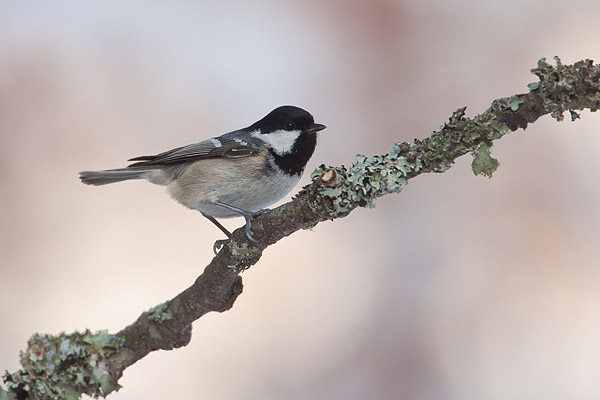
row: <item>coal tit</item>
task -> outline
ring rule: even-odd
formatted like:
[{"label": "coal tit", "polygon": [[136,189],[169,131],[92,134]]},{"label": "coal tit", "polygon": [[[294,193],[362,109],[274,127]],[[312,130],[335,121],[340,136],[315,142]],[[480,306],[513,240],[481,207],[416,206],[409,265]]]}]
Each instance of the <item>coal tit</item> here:
[{"label": "coal tit", "polygon": [[[277,108],[260,120],[245,128],[231,132],[197,143],[177,148],[155,155],[138,157],[127,160],[136,162],[124,168],[99,171],[80,171],[80,179],[84,184],[101,185],[133,179],[144,179],[154,184],[166,186],[168,193],[177,201],[187,207],[198,211],[213,223],[230,238],[232,234],[215,219],[242,216],[246,219],[245,232],[249,239],[255,241],[251,229],[251,218],[264,208],[280,200],[298,183],[307,163],[315,150],[318,132],[326,128],[324,125],[315,123],[312,115],[303,109],[292,106],[283,106]],[[216,249],[226,241],[218,241],[214,244]]]}]

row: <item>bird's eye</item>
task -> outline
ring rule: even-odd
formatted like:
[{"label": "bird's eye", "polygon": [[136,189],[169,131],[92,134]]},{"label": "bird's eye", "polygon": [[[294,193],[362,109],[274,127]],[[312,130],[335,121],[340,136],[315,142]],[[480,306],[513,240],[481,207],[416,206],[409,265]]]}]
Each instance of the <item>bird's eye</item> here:
[{"label": "bird's eye", "polygon": [[295,128],[295,124],[292,122],[288,122],[285,127],[286,130],[289,131],[293,131]]}]

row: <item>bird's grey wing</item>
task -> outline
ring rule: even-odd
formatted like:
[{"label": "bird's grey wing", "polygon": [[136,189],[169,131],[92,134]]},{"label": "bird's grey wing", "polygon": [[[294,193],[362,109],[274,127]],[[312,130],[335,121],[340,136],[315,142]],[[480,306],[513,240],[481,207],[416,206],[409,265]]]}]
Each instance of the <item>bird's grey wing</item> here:
[{"label": "bird's grey wing", "polygon": [[239,158],[249,156],[260,152],[260,147],[256,138],[242,135],[236,132],[232,132],[222,136],[210,139],[197,143],[173,149],[156,155],[148,156],[142,156],[130,159],[129,161],[139,161],[128,166],[131,167],[139,167],[170,164],[188,162],[209,158],[223,157],[232,158]]}]

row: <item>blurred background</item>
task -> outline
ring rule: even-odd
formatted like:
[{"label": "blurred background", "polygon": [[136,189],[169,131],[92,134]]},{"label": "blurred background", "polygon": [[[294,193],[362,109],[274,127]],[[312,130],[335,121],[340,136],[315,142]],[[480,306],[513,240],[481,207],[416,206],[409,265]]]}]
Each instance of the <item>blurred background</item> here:
[{"label": "blurred background", "polygon": [[[470,117],[486,109],[493,99],[527,91],[527,84],[537,79],[529,72],[539,58],[559,55],[566,64],[585,58],[600,59],[600,2],[595,0],[421,1],[414,0],[276,1],[105,1],[101,2],[0,0],[0,371],[19,369],[18,354],[32,333],[106,329],[115,332],[134,321],[140,313],[189,287],[212,257],[212,243],[223,235],[204,218],[170,200],[162,188],[139,181],[101,187],[82,186],[77,176],[79,170],[121,167],[133,156],[152,154],[247,126],[278,105],[301,105],[327,126],[307,172],[322,163],[351,165],[357,153],[372,155],[388,152],[392,142],[426,137],[462,105]],[[600,113],[583,112],[580,121],[559,123],[548,117],[497,142],[493,150],[502,165],[492,179],[473,176],[468,155],[446,173],[417,177],[399,194],[381,199],[374,210],[357,210],[346,218],[297,233],[268,249],[258,264],[243,274],[244,291],[230,312],[208,314],[194,324],[192,342],[183,349],[153,353],[125,371],[121,390],[110,399],[198,398],[211,399],[598,399],[600,395],[600,162]],[[230,229],[243,225],[242,219],[224,221]]]}]

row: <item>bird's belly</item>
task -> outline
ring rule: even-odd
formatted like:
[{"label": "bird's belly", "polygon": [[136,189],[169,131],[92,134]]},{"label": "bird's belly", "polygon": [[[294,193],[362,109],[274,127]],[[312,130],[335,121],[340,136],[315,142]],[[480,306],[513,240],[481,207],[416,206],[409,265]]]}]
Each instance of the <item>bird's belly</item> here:
[{"label": "bird's belly", "polygon": [[[242,165],[225,162],[225,168],[218,168],[219,174],[213,174],[209,176],[201,171],[191,170],[194,166],[184,172],[168,186],[168,190],[172,197],[187,207],[216,218],[229,218],[238,216],[240,214],[213,203],[217,201],[248,211],[257,211],[271,205],[280,200],[293,189],[300,179],[299,175],[292,176],[265,172],[263,164],[254,166],[246,164]],[[198,163],[200,167],[202,163]]]},{"label": "bird's belly", "polygon": [[[248,211],[258,211],[271,205],[282,199],[285,195],[291,191],[298,181],[298,179],[284,178],[277,181],[270,180],[252,181],[245,181],[242,179],[236,183],[226,184],[220,185],[217,191],[218,195],[215,194],[212,201],[217,201]],[[226,208],[207,201],[205,199],[199,198],[185,205],[190,208],[197,210],[204,214],[219,218],[227,218],[240,216],[239,214]]]}]

